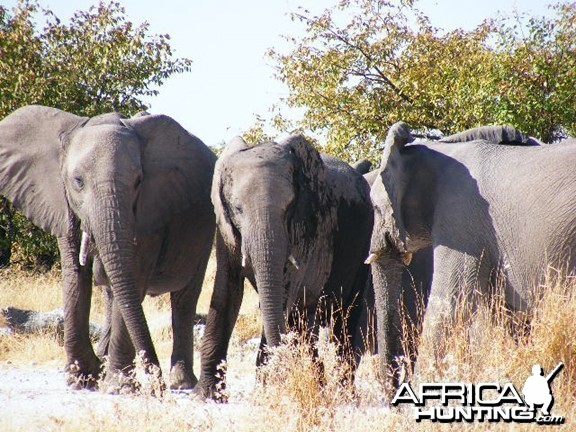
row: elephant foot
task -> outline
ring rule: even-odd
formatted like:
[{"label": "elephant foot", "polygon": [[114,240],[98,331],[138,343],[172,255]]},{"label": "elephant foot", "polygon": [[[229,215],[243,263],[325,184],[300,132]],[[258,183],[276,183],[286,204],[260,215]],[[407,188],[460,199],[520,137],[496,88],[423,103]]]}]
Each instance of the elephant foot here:
[{"label": "elephant foot", "polygon": [[89,368],[81,368],[77,362],[75,362],[66,366],[65,371],[67,373],[66,380],[67,385],[74,390],[97,390],[99,381],[102,377],[101,362],[97,362]]},{"label": "elephant foot", "polygon": [[203,400],[210,400],[214,401],[218,403],[228,403],[228,393],[226,390],[226,386],[225,381],[220,381],[213,383],[203,383],[202,378],[194,388],[193,391],[194,394]]},{"label": "elephant foot", "polygon": [[138,394],[158,397],[162,397],[166,389],[166,385],[163,379],[159,368],[153,365],[148,365],[142,370],[137,370],[136,368],[130,367],[123,370],[115,369],[108,369],[105,374],[103,379],[99,384],[99,390],[105,394],[118,395]]},{"label": "elephant foot", "polygon": [[193,389],[197,385],[198,381],[191,368],[192,367],[187,367],[183,361],[178,361],[172,368],[170,372],[170,388],[176,390],[186,390]]},{"label": "elephant foot", "polygon": [[108,371],[105,376],[104,380],[100,382],[99,390],[104,393],[110,395],[131,394],[135,394],[141,392],[141,383],[135,378],[133,373],[129,372],[115,371],[114,372]]}]

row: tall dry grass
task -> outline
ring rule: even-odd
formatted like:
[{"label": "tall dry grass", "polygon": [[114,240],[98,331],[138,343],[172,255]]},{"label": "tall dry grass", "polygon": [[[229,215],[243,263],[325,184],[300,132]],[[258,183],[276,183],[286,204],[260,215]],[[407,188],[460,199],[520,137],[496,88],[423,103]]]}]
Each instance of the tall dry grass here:
[{"label": "tall dry grass", "polygon": [[[440,358],[434,355],[437,341],[420,341],[417,336],[409,336],[403,342],[406,347],[420,346],[418,360],[418,377],[408,371],[407,379],[419,382],[512,383],[520,391],[534,364],[540,364],[548,374],[560,361],[566,365],[552,383],[555,402],[552,413],[567,420],[559,429],[573,430],[576,425],[576,279],[566,277],[551,269],[539,289],[532,316],[513,314],[505,307],[503,296],[496,294],[490,298],[478,298],[474,310],[462,299],[458,304],[454,320],[443,324],[443,351]],[[450,430],[455,428],[467,430],[505,429],[522,430],[537,430],[544,427],[536,424],[475,423],[467,424],[445,424],[413,421],[410,410],[392,407],[383,417],[382,411],[374,408],[388,406],[389,401],[384,387],[378,382],[376,357],[365,356],[358,373],[354,391],[342,384],[341,378],[345,372],[345,365],[336,357],[336,348],[325,338],[318,341],[319,360],[324,364],[323,377],[318,379],[319,370],[307,345],[311,341],[291,333],[286,344],[272,350],[272,358],[263,371],[266,375],[266,385],[257,387],[256,403],[262,405],[270,415],[269,421],[285,430],[343,430],[352,426],[352,430]]]},{"label": "tall dry grass", "polygon": [[[228,363],[230,405],[218,405],[196,401],[186,395],[167,393],[161,397],[142,394],[136,397],[112,399],[111,406],[96,413],[88,407],[72,417],[44,418],[45,430],[79,430],[86,424],[92,425],[92,430],[189,430],[235,430],[254,431],[275,429],[285,431],[310,431],[359,430],[382,431],[409,430],[417,431],[440,430],[542,430],[543,426],[532,424],[477,423],[445,424],[414,421],[409,410],[389,407],[389,396],[378,379],[377,357],[364,355],[352,390],[342,379],[347,369],[337,356],[337,348],[324,331],[316,346],[323,369],[318,367],[309,347],[310,341],[297,334],[288,334],[285,344],[272,350],[270,361],[262,372],[265,379],[256,380],[254,374],[256,347],[244,342],[259,335],[261,327],[256,296],[250,287],[244,302],[242,316],[230,347]],[[566,366],[552,383],[555,401],[552,413],[566,417],[566,423],[557,430],[575,430],[576,420],[576,281],[551,272],[543,285],[530,320],[510,314],[504,307],[501,297],[481,300],[475,311],[469,310],[466,303],[459,304],[455,321],[445,324],[444,350],[440,359],[433,356],[430,341],[420,341],[418,380],[436,382],[511,382],[520,390],[533,365],[539,363],[547,373],[561,360]],[[0,307],[11,305],[29,309],[50,310],[61,305],[58,274],[35,276],[4,271],[0,286]],[[1,335],[0,340],[0,361],[27,362],[48,362],[54,359],[54,351],[64,354],[56,338],[50,339],[50,335],[33,336]],[[145,301],[146,313],[161,357],[169,359],[171,344],[168,295]],[[210,268],[199,308],[200,312],[207,311],[214,268]],[[195,370],[200,366],[196,357]]]},{"label": "tall dry grass", "polygon": [[[10,306],[22,309],[46,312],[62,308],[62,289],[59,269],[56,268],[46,273],[30,272],[17,267],[0,269],[0,310]],[[65,355],[61,342],[56,335],[50,334],[26,335],[9,335],[0,333],[0,360],[19,362],[31,357],[36,362],[61,359],[64,363]],[[172,350],[171,310],[169,293],[155,297],[146,296],[143,306],[158,355],[167,362]],[[246,283],[244,299],[233,336],[233,343],[239,344],[260,336],[262,324],[258,308],[258,294]],[[216,260],[213,252],[208,264],[205,278],[197,307],[197,314],[204,316],[208,313],[216,270]],[[105,297],[101,287],[94,287],[92,299],[90,321],[101,324],[105,318]],[[2,314],[0,315],[0,327],[6,327]]]}]

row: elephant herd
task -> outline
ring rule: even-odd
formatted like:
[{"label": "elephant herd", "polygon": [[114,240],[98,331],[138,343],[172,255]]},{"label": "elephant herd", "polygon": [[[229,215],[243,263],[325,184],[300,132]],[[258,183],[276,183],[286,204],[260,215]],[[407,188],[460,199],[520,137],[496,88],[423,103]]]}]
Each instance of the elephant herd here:
[{"label": "elephant herd", "polygon": [[[375,303],[378,349],[384,374],[395,369],[402,354],[402,303],[413,316],[418,296],[427,304],[421,336],[436,341],[437,356],[441,354],[440,324],[453,316],[456,299],[462,296],[474,304],[474,292],[490,293],[497,277],[504,281],[505,302],[510,309],[528,313],[538,295],[538,285],[549,264],[573,272],[572,256],[576,243],[576,143],[572,140],[548,146],[509,127],[482,127],[444,138],[440,142],[414,141],[408,124],[395,123],[386,137],[380,168],[365,174],[366,166],[354,167],[316,150],[302,135],[249,147],[241,138],[232,139],[218,159],[207,146],[166,115],[142,115],[130,118],[114,113],[88,118],[43,106],[24,106],[0,121],[0,194],[5,196],[34,223],[57,237],[62,266],[65,341],[70,386],[95,388],[105,355],[108,359],[105,380],[113,386],[118,373],[129,371],[137,354],[143,355],[151,367],[160,365],[142,307],[144,296],[170,293],[173,335],[170,387],[193,389],[204,397],[215,397],[221,378],[217,367],[226,359],[229,341],[239,312],[246,278],[258,292],[264,328],[256,364],[265,364],[269,347],[277,346],[286,330],[299,328],[315,336],[321,327],[330,324],[341,355],[354,371],[367,331],[366,308]],[[200,380],[194,376],[192,328],[198,299],[214,240],[216,245],[216,276],[201,351]],[[92,285],[103,285],[107,300],[105,331],[95,352],[88,335]]]}]

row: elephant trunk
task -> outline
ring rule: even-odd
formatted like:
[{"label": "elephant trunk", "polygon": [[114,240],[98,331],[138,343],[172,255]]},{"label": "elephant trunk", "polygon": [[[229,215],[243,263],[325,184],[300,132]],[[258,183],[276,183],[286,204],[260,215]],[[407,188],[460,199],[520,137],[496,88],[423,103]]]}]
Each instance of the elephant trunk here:
[{"label": "elephant trunk", "polygon": [[[391,371],[394,379],[394,385],[398,384],[399,365],[395,363],[397,356],[402,355],[402,323],[401,312],[402,278],[404,267],[401,261],[395,258],[383,256],[372,264],[372,273],[377,317],[377,337],[382,377],[390,376]],[[392,371],[387,368],[391,367]]]},{"label": "elephant trunk", "polygon": [[135,274],[134,247],[135,217],[131,200],[126,198],[118,192],[120,188],[113,186],[101,192],[97,220],[99,221],[98,225],[92,227],[92,234],[112,290],[114,300],[118,306],[136,353],[144,351],[144,357],[150,362],[157,365],[158,361],[147,324],[142,306],[144,292],[142,288],[137,286]]},{"label": "elephant trunk", "polygon": [[249,235],[244,237],[243,247],[248,255],[254,274],[259,295],[260,307],[262,313],[266,340],[269,346],[277,346],[281,340],[280,335],[286,332],[284,313],[285,303],[284,270],[288,257],[288,237],[285,225],[280,216],[275,216],[270,213],[265,213],[264,220],[251,225],[258,228],[251,231]]}]

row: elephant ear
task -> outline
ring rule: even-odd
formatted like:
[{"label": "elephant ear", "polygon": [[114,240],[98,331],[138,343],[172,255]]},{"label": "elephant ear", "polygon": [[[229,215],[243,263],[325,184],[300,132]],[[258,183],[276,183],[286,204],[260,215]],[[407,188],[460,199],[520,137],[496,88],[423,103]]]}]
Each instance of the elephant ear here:
[{"label": "elephant ear", "polygon": [[300,135],[292,135],[285,139],[278,142],[279,145],[285,146],[295,157],[295,165],[297,176],[297,181],[302,191],[306,190],[319,196],[325,195],[326,169],[321,157],[319,153],[309,141],[304,137]]},{"label": "elephant ear", "polygon": [[218,160],[215,167],[213,184],[212,185],[211,197],[215,212],[218,229],[225,243],[231,246],[235,245],[235,236],[232,223],[226,206],[223,202],[223,187],[225,180],[225,171],[226,161],[231,157],[238,152],[249,148],[247,144],[242,137],[237,136],[228,142]]},{"label": "elephant ear", "polygon": [[378,254],[384,250],[392,248],[393,251],[402,255],[407,252],[406,247],[406,231],[404,226],[401,208],[401,202],[406,184],[404,168],[402,161],[401,149],[407,144],[413,141],[410,129],[406,123],[398,122],[390,128],[385,142],[379,174],[372,187],[371,195],[379,225],[384,229],[385,237],[380,236],[377,240],[384,243],[377,244],[373,239],[370,252]]},{"label": "elephant ear", "polygon": [[71,114],[54,108],[33,105],[20,108],[5,118],[0,123],[0,194],[4,195],[36,225],[57,236],[63,236],[72,229],[73,217],[68,205],[61,173],[62,142],[71,131],[85,123],[89,119]]},{"label": "elephant ear", "polygon": [[159,229],[171,220],[173,216],[203,201],[208,201],[216,157],[202,141],[188,132],[173,119],[165,115],[146,115],[121,121],[136,132],[142,143],[142,163],[143,177],[137,205],[137,230],[141,233],[149,233]]},{"label": "elephant ear", "polygon": [[[309,141],[299,135],[294,135],[277,143],[286,147],[293,156],[294,160],[294,184],[296,195],[296,202],[293,208],[290,232],[305,239],[324,238],[328,235],[328,230],[335,226],[335,214],[336,208],[335,199],[328,189],[327,184],[327,170],[320,154]],[[312,246],[312,243],[300,245],[305,249]],[[294,238],[294,242],[299,241]]]}]

